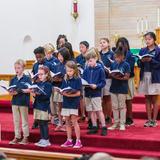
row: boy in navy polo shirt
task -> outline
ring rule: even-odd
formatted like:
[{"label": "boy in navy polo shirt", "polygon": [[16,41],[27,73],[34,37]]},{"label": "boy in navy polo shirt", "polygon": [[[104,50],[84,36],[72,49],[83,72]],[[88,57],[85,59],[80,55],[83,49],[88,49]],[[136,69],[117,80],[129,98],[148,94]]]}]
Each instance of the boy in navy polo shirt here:
[{"label": "boy in navy polo shirt", "polygon": [[33,67],[32,71],[34,75],[39,72],[38,71],[38,70],[40,66],[47,66],[51,71],[52,69],[52,64],[46,61],[45,56],[45,52],[43,47],[39,47],[35,49],[34,52],[37,62],[33,65]]},{"label": "boy in navy polo shirt", "polygon": [[[12,95],[12,108],[14,127],[15,137],[11,142],[10,140],[9,144],[14,144],[18,143],[23,144],[27,144],[28,142],[29,133],[28,114],[28,110],[30,103],[30,96],[29,91],[24,84],[24,83],[28,83],[31,84],[31,81],[29,77],[23,74],[25,63],[23,60],[17,60],[14,65],[16,74],[16,76],[12,78],[10,82],[10,86],[12,85],[16,85],[17,87],[18,88],[14,91],[12,91],[8,92]],[[23,138],[21,141],[21,137],[20,120],[20,116],[22,119],[22,124]]]},{"label": "boy in navy polo shirt", "polygon": [[117,69],[124,73],[124,76],[115,75],[111,77],[112,79],[111,87],[110,88],[112,103],[112,107],[114,120],[114,124],[110,127],[107,129],[113,130],[119,127],[120,124],[120,130],[125,130],[126,114],[126,102],[128,90],[128,81],[130,74],[130,67],[128,63],[124,60],[125,58],[124,52],[123,52],[122,48],[119,47],[115,52],[115,62],[111,64],[111,70],[113,70]]},{"label": "boy in navy polo shirt", "polygon": [[83,79],[87,81],[90,85],[86,87],[85,88],[85,97],[86,111],[90,113],[93,127],[89,130],[88,134],[94,134],[98,132],[97,121],[96,117],[95,119],[95,114],[97,114],[102,126],[102,130],[101,135],[104,136],[107,134],[107,130],[105,122],[105,118],[102,109],[102,101],[101,97],[102,93],[102,89],[105,85],[106,84],[105,77],[105,73],[103,68],[97,62],[98,59],[97,56],[95,48],[91,48],[86,55],[87,65],[87,66],[84,71],[83,75]]},{"label": "boy in navy polo shirt", "polygon": [[45,55],[46,59],[45,59],[47,62],[52,64],[53,66],[54,67],[58,62],[59,64],[59,60],[57,59],[58,58],[53,55],[55,50],[54,46],[50,43],[46,44],[44,47]]},{"label": "boy in navy polo shirt", "polygon": [[[53,69],[52,64],[46,61],[45,59],[45,55],[44,48],[43,47],[39,47],[35,49],[34,52],[37,62],[33,65],[32,73],[35,75],[37,72],[38,74],[38,71],[39,67],[43,66],[47,66],[51,71]],[[32,127],[32,129],[38,128],[38,124],[35,120]],[[38,82],[38,77],[39,76],[35,77],[34,82]]]}]

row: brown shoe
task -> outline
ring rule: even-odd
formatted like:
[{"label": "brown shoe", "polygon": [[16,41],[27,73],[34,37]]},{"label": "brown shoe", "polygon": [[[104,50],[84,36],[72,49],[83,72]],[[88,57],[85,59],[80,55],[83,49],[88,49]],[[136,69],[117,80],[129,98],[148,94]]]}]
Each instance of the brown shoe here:
[{"label": "brown shoe", "polygon": [[18,142],[20,143],[18,144],[25,145],[29,143],[28,138],[29,137],[25,137],[21,140],[23,141]]},{"label": "brown shoe", "polygon": [[20,142],[22,140],[15,137],[12,141],[9,142],[10,145],[16,144]]}]

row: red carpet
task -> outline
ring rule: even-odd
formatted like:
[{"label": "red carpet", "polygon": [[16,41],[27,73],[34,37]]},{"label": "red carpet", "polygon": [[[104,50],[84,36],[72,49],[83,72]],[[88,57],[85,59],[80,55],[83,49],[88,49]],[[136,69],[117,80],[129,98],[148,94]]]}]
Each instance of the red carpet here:
[{"label": "red carpet", "polygon": [[[98,135],[87,135],[86,132],[87,132],[86,127],[86,123],[80,123],[81,129],[82,142],[84,146],[83,148],[78,150],[71,148],[60,148],[60,144],[61,144],[65,141],[66,137],[65,133],[54,132],[54,127],[50,124],[50,139],[53,145],[49,147],[45,148],[41,148],[34,146],[34,142],[37,142],[39,139],[39,130],[31,130],[30,140],[30,144],[25,146],[19,145],[13,145],[15,146],[8,145],[9,140],[11,140],[14,136],[12,122],[12,117],[10,104],[7,102],[0,102],[0,121],[2,129],[2,140],[0,143],[0,147],[5,147],[27,149],[39,150],[48,151],[58,152],[73,153],[78,153],[82,154],[87,153],[93,153],[103,151],[117,157],[132,158],[139,158],[142,156],[155,156],[160,157],[160,127],[154,128],[144,128],[143,125],[146,120],[146,116],[144,102],[144,97],[140,96],[135,98],[134,103],[134,109],[135,126],[130,127],[125,131],[108,131],[108,135],[105,137]],[[30,127],[33,121],[32,116],[32,110],[29,116]]]}]

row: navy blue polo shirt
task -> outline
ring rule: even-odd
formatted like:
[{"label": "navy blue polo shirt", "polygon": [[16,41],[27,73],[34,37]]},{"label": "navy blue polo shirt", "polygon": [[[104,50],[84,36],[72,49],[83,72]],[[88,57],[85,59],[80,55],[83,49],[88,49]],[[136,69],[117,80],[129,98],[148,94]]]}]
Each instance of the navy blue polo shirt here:
[{"label": "navy blue polo shirt", "polygon": [[29,83],[30,84],[32,83],[30,78],[28,77],[30,76],[23,75],[23,77],[19,79],[18,78],[17,76],[13,77],[10,82],[10,86],[15,85],[16,85],[18,90],[19,90],[18,94],[13,96],[12,99],[12,105],[22,106],[26,106],[29,107],[30,105],[30,94],[28,93],[24,93],[20,90],[23,89],[27,89],[27,86],[23,84],[25,83]]},{"label": "navy blue polo shirt", "polygon": [[76,63],[79,63],[81,65],[82,69],[85,69],[86,61],[85,57],[81,54],[77,56],[76,59]]},{"label": "navy blue polo shirt", "polygon": [[38,70],[40,66],[47,66],[52,72],[53,68],[52,64],[48,62],[47,62],[45,59],[43,63],[36,62],[33,66],[33,67],[32,71],[34,75],[39,72],[38,71]]},{"label": "navy blue polo shirt", "polygon": [[[59,62],[58,64],[54,66],[53,71],[53,73],[56,73],[61,72],[63,77],[66,73],[66,70],[65,63],[63,63]],[[63,82],[53,82],[53,84],[54,86],[61,87],[62,83]]]},{"label": "navy blue polo shirt", "polygon": [[[80,105],[80,96],[74,97],[69,97],[63,96],[63,108],[72,109],[78,109]],[[73,78],[65,80],[63,80],[61,88],[64,89],[62,88],[70,87],[78,91],[81,91],[82,89],[82,85],[81,78],[77,77],[79,78],[74,78],[73,76]]]},{"label": "navy blue polo shirt", "polygon": [[110,67],[111,66],[111,62],[110,59],[113,60],[114,60],[114,54],[110,49],[108,52],[104,53],[101,51],[100,53],[101,59],[103,63],[106,67]]},{"label": "navy blue polo shirt", "polygon": [[[120,94],[127,94],[128,92],[128,80],[122,80],[114,79],[113,77],[111,85],[110,90],[111,93]],[[111,70],[119,69],[120,70],[124,73],[129,73],[131,72],[130,67],[130,65],[125,61],[124,61],[119,64],[116,62],[112,63],[111,66]]]},{"label": "navy blue polo shirt", "polygon": [[46,81],[47,82],[39,82],[34,84],[37,84],[42,90],[43,88],[43,90],[46,94],[45,96],[43,93],[39,95],[36,95],[35,100],[33,106],[34,108],[42,111],[48,111],[49,113],[51,112],[50,109],[50,98],[52,91],[52,85],[51,83]]},{"label": "navy blue polo shirt", "polygon": [[85,97],[92,97],[90,98],[97,97],[101,97],[102,88],[106,85],[105,74],[105,72],[101,65],[98,62],[97,65],[95,67],[91,67],[87,66],[84,70],[83,75],[83,79],[87,81],[90,84],[96,84],[97,86],[97,88],[95,89],[93,89],[89,87],[85,87]]},{"label": "navy blue polo shirt", "polygon": [[46,62],[50,63],[55,66],[55,65],[59,63],[59,60],[55,57],[53,56],[49,59],[46,58],[46,60],[45,58]]}]

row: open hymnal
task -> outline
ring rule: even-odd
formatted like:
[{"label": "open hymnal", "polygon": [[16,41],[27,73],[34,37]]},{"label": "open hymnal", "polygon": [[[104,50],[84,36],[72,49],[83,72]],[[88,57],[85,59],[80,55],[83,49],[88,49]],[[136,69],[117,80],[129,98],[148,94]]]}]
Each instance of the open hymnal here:
[{"label": "open hymnal", "polygon": [[110,68],[104,67],[106,72],[110,74],[112,76],[124,76],[124,73],[120,70],[118,69],[110,70]]},{"label": "open hymnal", "polygon": [[53,78],[58,77],[62,78],[60,77],[63,77],[63,74],[60,72],[54,73],[50,71],[52,79]]},{"label": "open hymnal", "polygon": [[16,91],[18,90],[16,89],[18,89],[16,85],[7,86],[3,85],[0,85],[0,87],[9,92]]},{"label": "open hymnal", "polygon": [[134,55],[132,56],[136,57],[141,60],[141,59],[146,58],[153,58],[155,56],[151,54],[146,54],[141,56],[139,55]]},{"label": "open hymnal", "polygon": [[65,92],[70,93],[74,93],[78,90],[76,90],[70,87],[67,87],[62,89],[58,87],[54,87],[54,90],[55,88],[58,92],[62,93]]},{"label": "open hymnal", "polygon": [[38,93],[46,95],[46,92],[36,84],[32,84],[32,85],[28,83],[24,83],[24,85],[26,85],[28,89],[30,89],[34,91],[36,93]]}]

